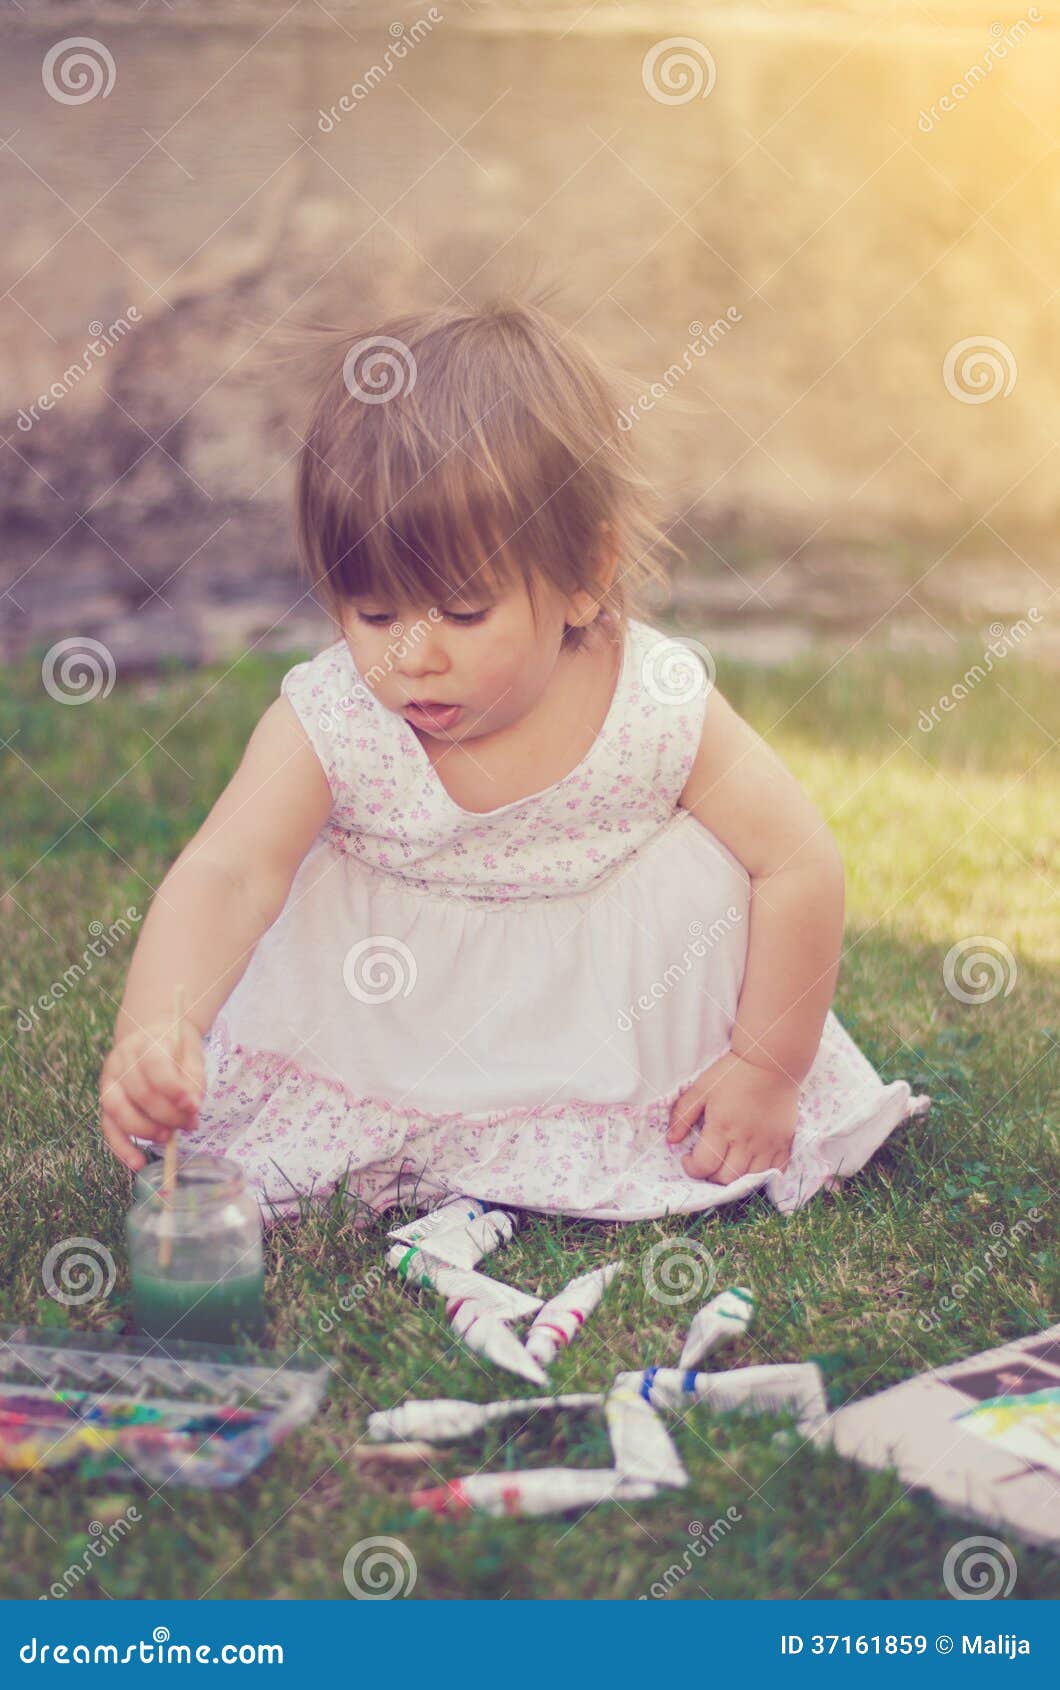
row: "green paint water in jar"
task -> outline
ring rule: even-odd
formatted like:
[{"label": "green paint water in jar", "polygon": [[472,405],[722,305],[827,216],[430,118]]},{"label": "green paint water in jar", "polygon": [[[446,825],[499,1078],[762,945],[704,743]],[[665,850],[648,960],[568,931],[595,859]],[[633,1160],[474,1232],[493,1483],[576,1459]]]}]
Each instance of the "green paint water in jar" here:
[{"label": "green paint water in jar", "polygon": [[163,1160],[146,1165],[136,1176],[134,1203],[126,1222],[136,1328],[155,1340],[201,1340],[225,1343],[261,1337],[264,1327],[264,1268],[260,1208],[254,1196],[247,1191],[239,1165],[218,1157],[196,1154],[178,1163],[176,1185],[167,1200],[162,1194]]}]

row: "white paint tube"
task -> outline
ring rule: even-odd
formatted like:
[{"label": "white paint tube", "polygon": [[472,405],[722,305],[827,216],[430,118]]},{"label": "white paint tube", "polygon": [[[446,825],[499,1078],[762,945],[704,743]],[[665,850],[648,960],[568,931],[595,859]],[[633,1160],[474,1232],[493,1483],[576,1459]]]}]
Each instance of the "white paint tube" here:
[{"label": "white paint tube", "polygon": [[743,1287],[731,1287],[715,1297],[696,1313],[691,1323],[678,1364],[679,1368],[686,1369],[694,1367],[710,1353],[746,1332],[754,1307],[751,1292]]},{"label": "white paint tube", "polygon": [[551,1468],[516,1471],[502,1474],[476,1473],[449,1481],[446,1485],[412,1492],[411,1504],[441,1514],[458,1514],[473,1510],[495,1515],[539,1515],[589,1507],[608,1500],[628,1501],[655,1497],[659,1487],[651,1483],[630,1479],[612,1469]]},{"label": "white paint tube", "polygon": [[408,1402],[368,1415],[367,1436],[373,1442],[385,1442],[393,1439],[447,1442],[475,1434],[495,1422],[525,1414],[529,1417],[540,1411],[582,1410],[602,1406],[604,1393],[570,1393],[565,1395],[509,1399],[491,1403],[480,1404],[458,1399],[442,1398]]},{"label": "white paint tube", "polygon": [[547,1368],[561,1348],[565,1347],[599,1303],[607,1287],[624,1264],[617,1262],[590,1271],[574,1279],[540,1309],[527,1333],[526,1348],[535,1360]]},{"label": "white paint tube", "polygon": [[611,1439],[615,1468],[627,1477],[659,1485],[682,1486],[688,1484],[688,1476],[670,1434],[650,1402],[643,1397],[634,1385],[625,1383],[629,1375],[619,1375],[605,1401],[604,1412]]}]

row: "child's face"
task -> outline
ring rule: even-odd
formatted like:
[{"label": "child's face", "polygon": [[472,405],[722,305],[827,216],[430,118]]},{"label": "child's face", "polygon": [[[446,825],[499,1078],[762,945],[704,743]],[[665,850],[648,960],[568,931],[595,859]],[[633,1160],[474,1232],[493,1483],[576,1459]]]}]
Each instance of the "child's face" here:
[{"label": "child's face", "polygon": [[[569,600],[545,582],[535,623],[525,581],[502,588],[481,586],[473,575],[461,592],[443,604],[399,605],[365,597],[352,600],[343,615],[343,632],[359,673],[385,707],[403,715],[412,726],[441,740],[468,740],[509,727],[531,711],[547,689],[560,652],[566,622],[585,621],[593,600],[581,592]],[[457,711],[431,720],[408,707],[421,701],[458,706]]]}]

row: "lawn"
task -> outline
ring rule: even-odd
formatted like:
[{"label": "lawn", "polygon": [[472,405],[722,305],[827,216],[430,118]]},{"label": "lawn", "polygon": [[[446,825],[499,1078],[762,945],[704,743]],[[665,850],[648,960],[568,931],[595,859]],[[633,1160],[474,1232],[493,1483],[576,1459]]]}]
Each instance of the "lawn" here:
[{"label": "lawn", "polygon": [[[784,1219],[758,1196],[714,1216],[617,1226],[531,1217],[489,1269],[543,1295],[583,1269],[621,1256],[627,1264],[598,1313],[553,1369],[557,1390],[600,1390],[618,1369],[675,1362],[695,1303],[667,1307],[650,1296],[640,1265],[660,1239],[692,1236],[713,1255],[721,1283],[749,1284],[758,1300],[753,1328],[717,1365],[816,1359],[834,1405],[1057,1319],[1056,1179],[1060,1009],[1060,916],[1052,876],[1060,856],[1057,675],[1010,657],[926,734],[917,721],[982,652],[968,645],[945,660],[872,651],[767,670],[722,663],[718,686],[783,756],[830,818],[847,863],[847,937],[835,1011],[886,1080],[905,1077],[936,1100],[927,1121],[898,1133],[857,1179]],[[362,1471],[352,1457],[370,1411],[415,1395],[490,1399],[533,1392],[454,1345],[436,1307],[390,1280],[376,1287],[385,1224],[358,1228],[338,1197],[269,1232],[266,1290],[273,1346],[324,1357],[336,1371],[322,1412],[235,1491],[214,1494],[25,1475],[0,1502],[7,1598],[38,1598],[83,1555],[93,1530],[134,1504],[141,1516],[68,1598],[348,1598],[341,1571],[348,1549],[375,1535],[401,1539],[418,1570],[411,1598],[634,1598],[666,1590],[668,1600],[767,1597],[942,1597],[946,1549],[975,1530],[896,1481],[805,1447],[784,1418],[720,1417],[695,1409],[674,1432],[692,1484],[648,1502],[544,1520],[434,1519],[409,1507],[410,1488],[481,1467],[608,1463],[608,1440],[599,1421],[538,1422],[443,1450],[423,1473]],[[33,661],[9,669],[0,706],[3,966],[0,1063],[1,1320],[131,1332],[123,1231],[131,1180],[97,1138],[95,1093],[134,939],[119,939],[68,994],[27,1020],[25,1011],[128,906],[139,911],[235,766],[247,734],[295,657],[253,656],[227,671],[176,671],[77,706],[49,698]],[[114,1254],[119,1274],[108,1299],[68,1308],[46,1295],[40,1274],[47,1249],[72,1235],[97,1239]],[[965,1004],[947,990],[942,965],[953,944],[979,934],[1004,944],[1016,962],[1010,991]],[[998,1222],[1006,1232],[1034,1206],[1043,1213],[961,1307],[926,1330],[920,1320],[983,1253]],[[1009,1537],[1018,1567],[1015,1598],[1060,1596],[1057,1561]],[[342,1296],[367,1282],[373,1292],[330,1319]]]}]

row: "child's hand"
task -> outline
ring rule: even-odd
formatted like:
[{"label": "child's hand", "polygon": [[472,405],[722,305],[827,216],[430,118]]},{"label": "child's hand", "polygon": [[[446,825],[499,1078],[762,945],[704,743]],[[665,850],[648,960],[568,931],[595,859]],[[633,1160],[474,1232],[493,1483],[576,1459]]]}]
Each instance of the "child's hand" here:
[{"label": "child's hand", "polygon": [[786,1077],[728,1052],[695,1080],[673,1103],[666,1141],[677,1144],[685,1138],[706,1106],[703,1130],[694,1149],[682,1158],[682,1166],[690,1176],[726,1185],[747,1172],[786,1167],[795,1127],[800,1086]]},{"label": "child's hand", "polygon": [[164,1144],[175,1130],[194,1126],[205,1083],[200,1032],[190,1020],[183,1019],[175,1038],[171,1023],[157,1023],[126,1036],[113,1047],[104,1064],[100,1077],[101,1133],[114,1154],[134,1172],[147,1162],[143,1152],[130,1141],[131,1134]]}]

